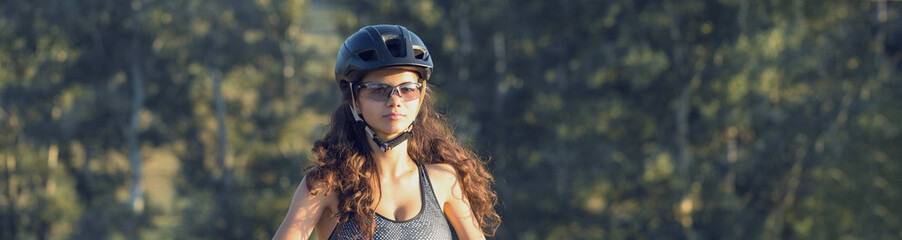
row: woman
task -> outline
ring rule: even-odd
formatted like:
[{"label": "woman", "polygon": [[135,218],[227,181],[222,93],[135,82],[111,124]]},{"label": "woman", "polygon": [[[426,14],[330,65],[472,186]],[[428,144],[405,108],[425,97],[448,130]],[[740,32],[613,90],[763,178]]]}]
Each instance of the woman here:
[{"label": "woman", "polygon": [[329,131],[324,138],[314,143],[312,160],[316,165],[309,170],[297,189],[287,215],[273,239],[306,239],[315,228],[318,239],[451,239],[450,224],[461,239],[481,239],[492,235],[500,222],[500,218],[493,208],[497,195],[490,189],[493,179],[478,156],[461,146],[439,114],[432,111],[432,104],[427,83],[433,68],[431,56],[420,38],[405,28],[397,25],[376,25],[365,27],[347,39],[340,48],[335,69],[337,82],[343,96],[343,101],[333,114]]}]

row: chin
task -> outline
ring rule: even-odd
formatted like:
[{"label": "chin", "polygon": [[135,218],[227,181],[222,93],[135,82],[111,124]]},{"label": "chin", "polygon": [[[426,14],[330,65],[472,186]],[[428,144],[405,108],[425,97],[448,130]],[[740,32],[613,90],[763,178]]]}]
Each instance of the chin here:
[{"label": "chin", "polygon": [[385,132],[389,133],[389,135],[394,135],[403,133],[406,129],[407,131],[407,127],[398,127],[396,126],[389,129]]},{"label": "chin", "polygon": [[387,126],[383,126],[381,130],[389,136],[396,135],[400,134],[407,130],[408,126],[410,126],[410,122],[406,124],[392,124]]}]

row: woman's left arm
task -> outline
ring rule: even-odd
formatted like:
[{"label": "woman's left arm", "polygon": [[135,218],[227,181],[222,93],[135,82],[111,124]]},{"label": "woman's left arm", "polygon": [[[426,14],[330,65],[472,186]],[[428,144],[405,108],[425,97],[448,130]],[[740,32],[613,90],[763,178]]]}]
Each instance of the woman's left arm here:
[{"label": "woman's left arm", "polygon": [[460,239],[486,239],[480,228],[479,224],[471,209],[469,202],[464,195],[460,185],[456,171],[452,166],[445,164],[435,164],[433,179],[435,184],[434,188],[438,191],[442,191],[442,194],[436,194],[440,203],[442,202],[445,213]]}]

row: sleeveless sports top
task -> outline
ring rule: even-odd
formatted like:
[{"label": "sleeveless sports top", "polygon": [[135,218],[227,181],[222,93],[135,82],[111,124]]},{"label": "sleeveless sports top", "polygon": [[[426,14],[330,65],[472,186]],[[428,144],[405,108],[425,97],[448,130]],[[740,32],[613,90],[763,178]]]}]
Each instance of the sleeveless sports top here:
[{"label": "sleeveless sports top", "polygon": [[[435,196],[430,182],[424,166],[418,165],[421,205],[419,213],[409,220],[401,221],[395,221],[386,218],[377,213],[375,215],[375,230],[373,240],[406,239],[452,239],[449,225]],[[332,240],[361,239],[363,234],[356,236],[360,233],[359,226],[355,218],[351,217],[345,222],[338,223],[328,239]]]}]

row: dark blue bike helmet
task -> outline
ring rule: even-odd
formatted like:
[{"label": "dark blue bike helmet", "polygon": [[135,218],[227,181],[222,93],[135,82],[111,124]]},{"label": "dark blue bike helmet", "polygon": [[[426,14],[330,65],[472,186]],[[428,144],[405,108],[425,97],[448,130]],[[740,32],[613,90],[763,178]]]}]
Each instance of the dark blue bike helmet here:
[{"label": "dark blue bike helmet", "polygon": [[348,87],[347,83],[354,83],[360,80],[364,74],[375,69],[387,67],[407,67],[411,70],[417,72],[422,80],[428,80],[434,67],[430,54],[422,40],[414,33],[399,25],[373,25],[364,27],[344,41],[339,51],[335,67],[336,80],[341,88]]}]

